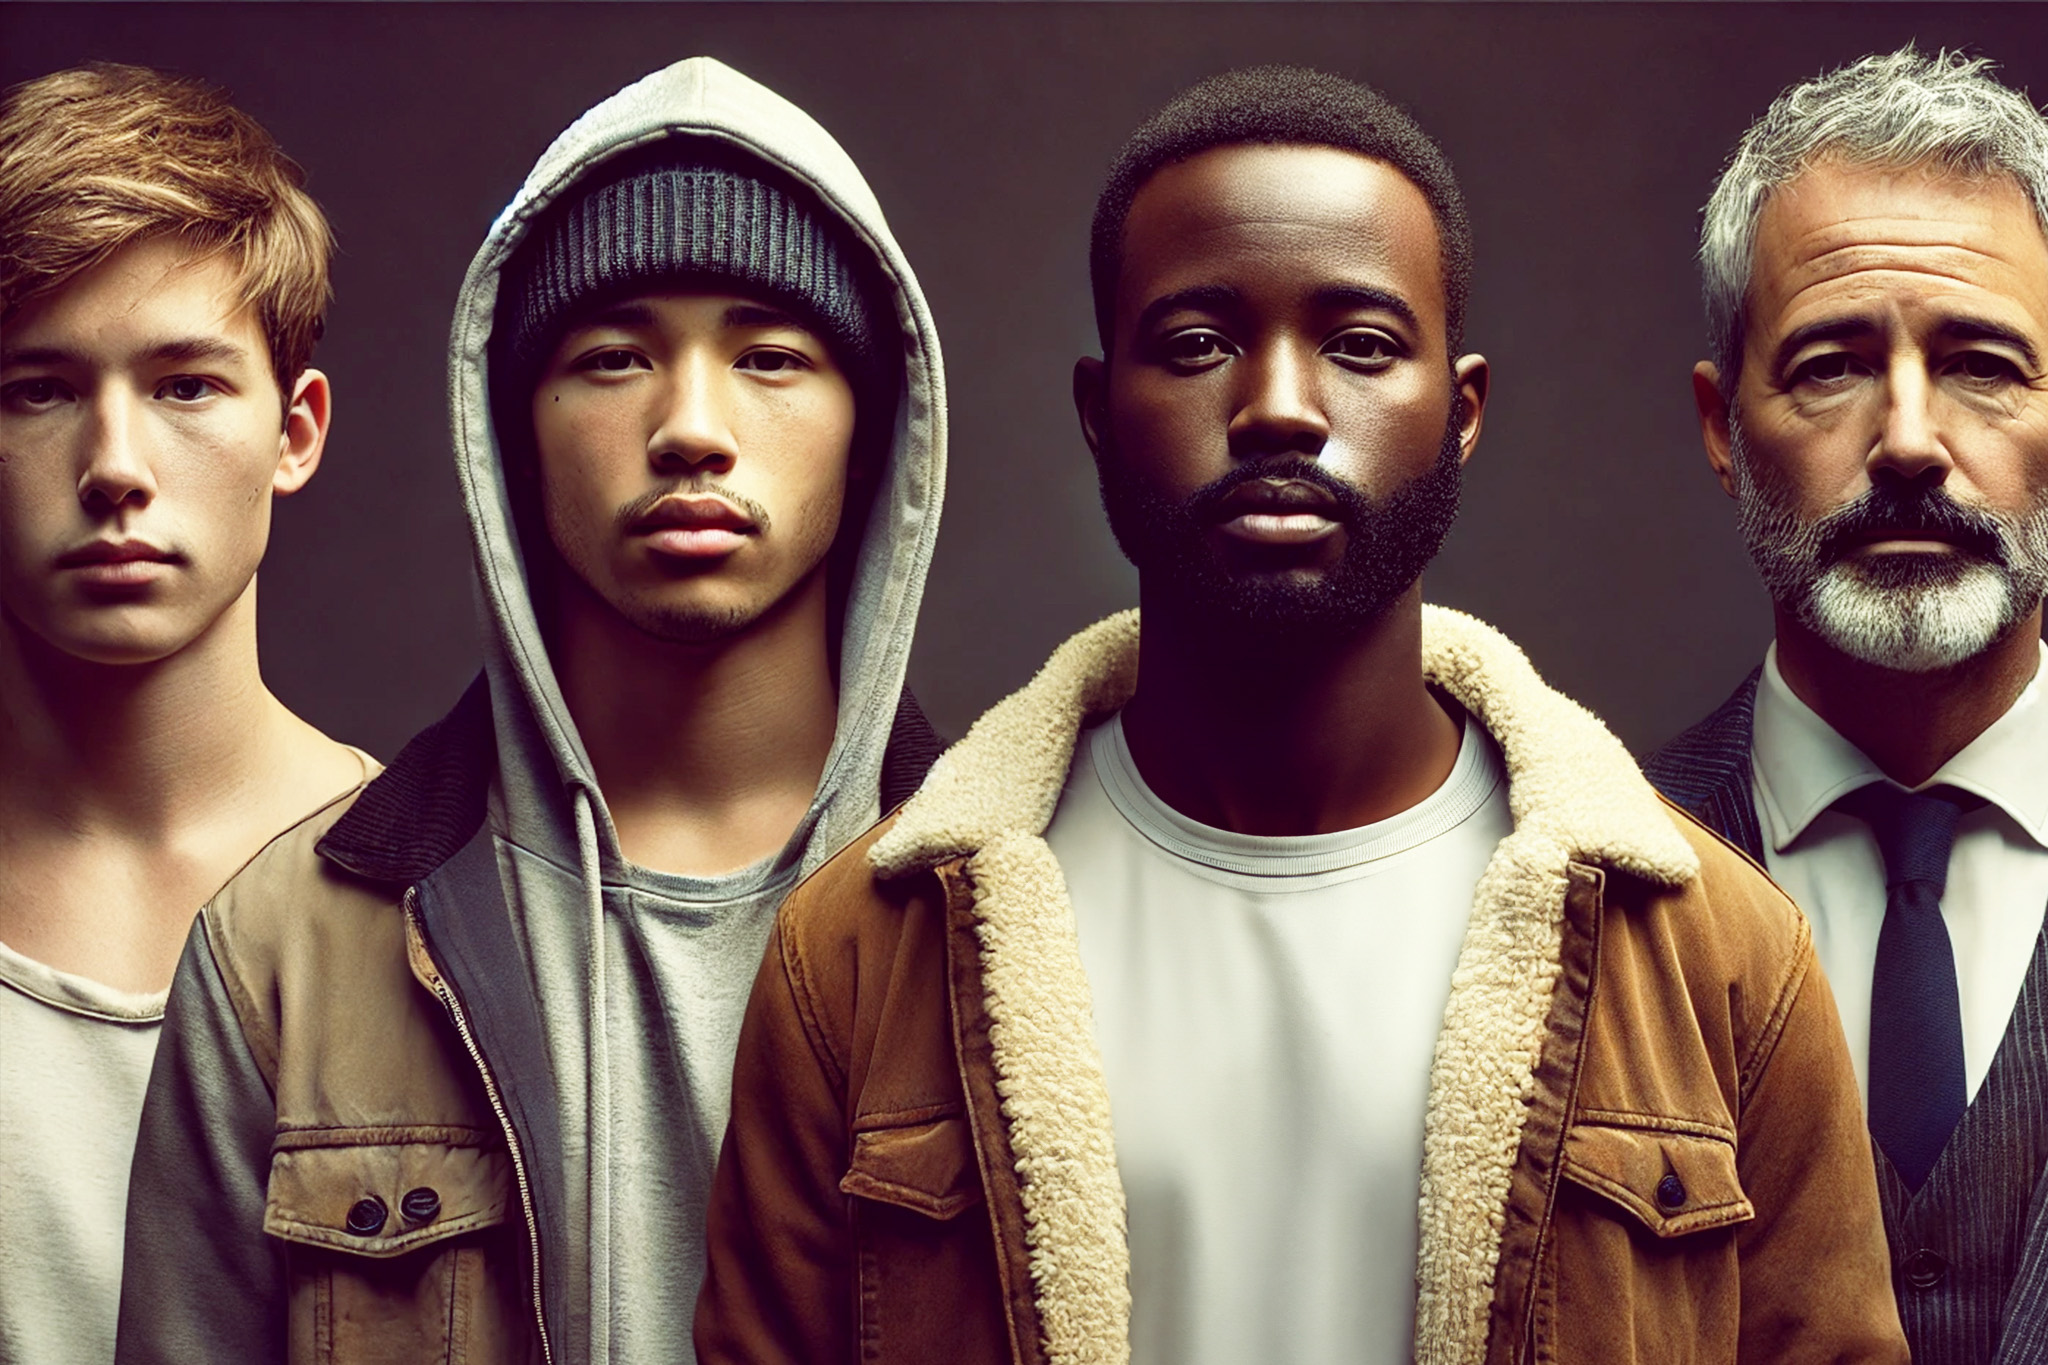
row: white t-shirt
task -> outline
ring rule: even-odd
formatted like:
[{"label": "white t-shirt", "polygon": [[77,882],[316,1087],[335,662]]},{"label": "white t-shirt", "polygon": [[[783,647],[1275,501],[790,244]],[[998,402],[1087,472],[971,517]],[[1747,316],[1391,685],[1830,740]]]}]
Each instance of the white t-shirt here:
[{"label": "white t-shirt", "polygon": [[106,1365],[113,1357],[130,1167],[167,992],[130,993],[48,967],[0,944],[0,1361],[28,1365]]},{"label": "white t-shirt", "polygon": [[[2004,1038],[2048,911],[2048,706],[2042,700],[2043,674],[2048,672],[2048,645],[2039,670],[2008,710],[1922,784],[1953,786],[1984,798],[1985,805],[1961,817],[1951,854],[1941,910],[1953,952],[1960,1000],[1967,1092],[1974,1099]],[[1884,777],[1879,767],[1794,694],[1779,669],[1772,644],[1759,682],[1753,720],[1752,776],[1768,871],[1809,916],[1818,958],[1831,984],[1865,1103],[1875,951],[1887,904],[1886,871],[1874,837],[1865,822],[1830,808],[1842,794]]]},{"label": "white t-shirt", "polygon": [[1438,791],[1413,809],[1363,828],[1305,837],[1249,837],[1195,823],[1167,806],[1142,782],[1115,717],[1083,737],[1047,836],[1070,888],[1108,1086],[1130,1238],[1133,1365],[1327,1365],[1404,1365],[1412,1359],[1420,1168],[1431,1062],[1479,875],[1512,825],[1500,753],[1481,727],[1468,719],[1453,772]]}]

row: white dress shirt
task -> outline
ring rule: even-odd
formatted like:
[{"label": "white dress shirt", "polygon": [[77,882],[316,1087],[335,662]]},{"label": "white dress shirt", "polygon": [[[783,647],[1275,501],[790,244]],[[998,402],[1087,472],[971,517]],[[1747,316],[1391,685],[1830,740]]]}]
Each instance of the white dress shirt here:
[{"label": "white dress shirt", "polygon": [[[1954,952],[1961,1007],[1967,1092],[1973,1100],[2001,1043],[2033,955],[2048,904],[2048,706],[2042,702],[2042,674],[2039,670],[2009,710],[1918,788],[1948,785],[1983,797],[1986,805],[1961,817],[1941,909]],[[1766,657],[1756,696],[1752,754],[1753,789],[1769,872],[1805,911],[1813,927],[1816,952],[1833,989],[1867,1107],[1872,974],[1886,902],[1885,869],[1875,840],[1865,822],[1829,808],[1841,795],[1884,776],[1876,764],[1792,693],[1778,667],[1774,643]]]}]

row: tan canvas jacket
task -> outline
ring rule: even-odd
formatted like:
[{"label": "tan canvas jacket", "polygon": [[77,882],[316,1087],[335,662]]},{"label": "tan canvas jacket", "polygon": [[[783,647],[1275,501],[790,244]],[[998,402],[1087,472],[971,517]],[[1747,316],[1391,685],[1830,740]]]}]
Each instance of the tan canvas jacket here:
[{"label": "tan canvas jacket", "polygon": [[[1867,1137],[1844,1040],[1802,916],[1753,864],[1654,795],[1618,742],[1590,714],[1544,685],[1512,643],[1470,618],[1431,608],[1424,623],[1427,676],[1484,724],[1503,750],[1515,823],[1480,882],[1436,1051],[1423,1146],[1415,1353],[1421,1365],[1505,1365],[1509,1362],[1904,1362]],[[1109,1105],[1072,915],[1060,869],[1044,840],[1081,728],[1123,704],[1136,680],[1137,618],[1126,613],[1079,635],[946,755],[902,812],[818,872],[785,902],[748,1011],[710,1222],[710,1273],[695,1323],[699,1359],[708,1363],[877,1361],[1111,1365],[1128,1360],[1128,1256]]]}]

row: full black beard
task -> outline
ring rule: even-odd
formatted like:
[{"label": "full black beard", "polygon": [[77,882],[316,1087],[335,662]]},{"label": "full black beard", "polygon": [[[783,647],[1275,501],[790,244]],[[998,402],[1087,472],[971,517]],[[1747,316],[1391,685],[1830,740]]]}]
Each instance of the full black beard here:
[{"label": "full black beard", "polygon": [[[1431,469],[1384,498],[1372,500],[1306,458],[1249,460],[1181,502],[1164,496],[1130,471],[1106,436],[1097,461],[1103,505],[1118,546],[1142,576],[1147,602],[1230,633],[1273,643],[1310,643],[1348,637],[1374,624],[1417,579],[1438,552],[1459,510],[1462,485],[1462,452],[1455,410]],[[1337,565],[1319,573],[1247,570],[1232,566],[1210,545],[1207,511],[1244,482],[1272,478],[1314,483],[1334,499],[1348,539]]]}]

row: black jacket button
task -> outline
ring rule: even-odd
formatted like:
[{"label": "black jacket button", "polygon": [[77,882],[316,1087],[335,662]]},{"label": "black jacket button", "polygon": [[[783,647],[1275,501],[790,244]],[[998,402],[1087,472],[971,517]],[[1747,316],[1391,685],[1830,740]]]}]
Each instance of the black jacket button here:
[{"label": "black jacket button", "polygon": [[435,1218],[440,1210],[440,1202],[437,1192],[429,1187],[418,1187],[406,1193],[401,1200],[401,1212],[408,1222],[419,1224],[428,1222]]},{"label": "black jacket button", "polygon": [[1948,1265],[1944,1258],[1932,1250],[1923,1248],[1915,1252],[1904,1260],[1900,1267],[1907,1285],[1916,1290],[1927,1290],[1937,1287],[1946,1279]]},{"label": "black jacket button", "polygon": [[377,1234],[383,1227],[387,1218],[387,1210],[383,1201],[375,1196],[368,1196],[353,1204],[347,1214],[346,1227],[349,1232],[357,1236],[368,1237]]},{"label": "black jacket button", "polygon": [[1684,1185],[1676,1173],[1667,1172],[1658,1183],[1655,1193],[1659,1206],[1667,1210],[1674,1210],[1684,1205],[1687,1195]]}]

